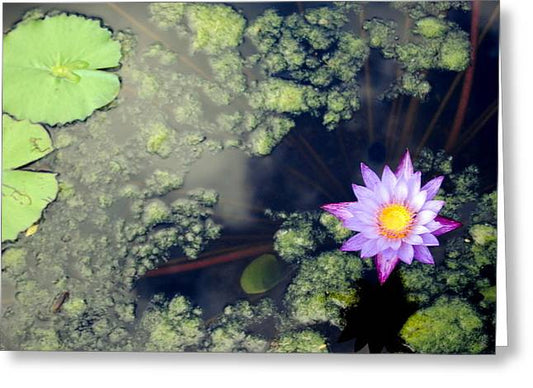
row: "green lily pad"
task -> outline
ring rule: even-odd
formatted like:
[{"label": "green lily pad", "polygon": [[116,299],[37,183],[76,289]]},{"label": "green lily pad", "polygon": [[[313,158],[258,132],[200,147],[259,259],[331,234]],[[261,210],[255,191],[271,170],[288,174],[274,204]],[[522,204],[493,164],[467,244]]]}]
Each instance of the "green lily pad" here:
[{"label": "green lily pad", "polygon": [[242,273],[240,281],[242,289],[248,294],[258,294],[266,292],[276,286],[284,277],[284,266],[273,254],[266,254],[258,257],[247,266]]},{"label": "green lily pad", "polygon": [[57,197],[58,187],[55,174],[51,173],[16,169],[41,158],[53,150],[51,139],[46,131],[42,126],[25,121],[16,121],[7,115],[3,115],[2,176],[2,241],[15,240],[20,232],[25,230],[34,224],[39,219],[44,208]]},{"label": "green lily pad", "polygon": [[86,18],[76,15],[61,14],[56,16],[21,22],[4,37],[3,83],[3,110],[19,119],[27,119],[33,122],[43,122],[51,125],[67,123],[79,119],[85,119],[95,110],[111,102],[118,94],[120,87],[120,80],[116,74],[100,70],[118,66],[121,57],[120,44],[112,39],[111,31],[101,26],[100,21]]}]

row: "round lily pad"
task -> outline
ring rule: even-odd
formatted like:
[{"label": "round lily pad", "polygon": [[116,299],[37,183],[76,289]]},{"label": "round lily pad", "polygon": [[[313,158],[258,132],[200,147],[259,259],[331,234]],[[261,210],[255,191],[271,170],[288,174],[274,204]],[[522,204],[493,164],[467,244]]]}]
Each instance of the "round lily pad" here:
[{"label": "round lily pad", "polygon": [[266,254],[258,257],[247,266],[242,273],[240,281],[242,289],[248,294],[258,294],[266,292],[276,286],[284,277],[284,266],[273,254]]},{"label": "round lily pad", "polygon": [[95,110],[111,102],[118,94],[120,87],[120,80],[116,74],[102,70],[118,66],[121,57],[120,44],[112,39],[111,31],[102,27],[100,21],[76,15],[62,14],[55,16],[21,22],[4,37],[3,83],[3,110],[17,118],[54,125],[67,123],[79,119],[85,119]]},{"label": "round lily pad", "polygon": [[25,121],[16,121],[7,115],[3,115],[2,174],[2,241],[15,240],[20,232],[30,227],[39,219],[44,208],[57,197],[58,187],[55,174],[51,173],[16,169],[41,158],[53,150],[51,140],[47,132],[42,126]]}]

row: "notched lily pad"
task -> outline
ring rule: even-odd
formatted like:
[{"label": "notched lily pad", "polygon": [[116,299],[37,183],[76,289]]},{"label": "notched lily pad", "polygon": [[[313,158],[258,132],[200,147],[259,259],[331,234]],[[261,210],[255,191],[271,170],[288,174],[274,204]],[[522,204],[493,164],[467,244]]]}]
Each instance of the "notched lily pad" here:
[{"label": "notched lily pad", "polygon": [[44,208],[56,198],[58,190],[55,174],[51,173],[16,169],[45,156],[53,150],[51,139],[46,131],[42,126],[25,121],[16,121],[7,115],[3,115],[2,176],[2,241],[15,240],[20,232],[29,228],[39,219]]},{"label": "notched lily pad", "polygon": [[3,110],[19,119],[27,119],[33,122],[43,122],[51,125],[67,123],[79,119],[85,119],[95,110],[111,102],[118,94],[120,87],[120,80],[116,74],[100,70],[118,67],[121,56],[120,44],[112,39],[111,31],[101,26],[100,21],[76,15],[61,15],[26,21],[20,23],[4,37],[3,83]]},{"label": "notched lily pad", "polygon": [[240,281],[242,289],[248,294],[259,294],[268,291],[276,286],[284,277],[284,266],[273,254],[266,254],[258,257],[247,266],[242,273]]}]

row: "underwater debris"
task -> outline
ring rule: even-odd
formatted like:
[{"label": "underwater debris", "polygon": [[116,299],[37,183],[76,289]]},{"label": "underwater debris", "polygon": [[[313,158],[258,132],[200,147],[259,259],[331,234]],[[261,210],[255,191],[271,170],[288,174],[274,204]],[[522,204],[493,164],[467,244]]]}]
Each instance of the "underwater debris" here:
[{"label": "underwater debris", "polygon": [[437,215],[446,202],[434,199],[445,177],[437,176],[420,188],[421,172],[414,172],[409,152],[407,150],[394,174],[388,166],[385,166],[381,179],[367,166],[361,162],[361,171],[366,187],[353,184],[353,189],[358,201],[324,205],[322,208],[341,220],[344,226],[359,233],[345,242],[340,249],[344,251],[360,251],[361,258],[374,258],[380,283],[384,283],[399,262],[411,264],[414,259],[426,264],[434,264],[434,259],[427,247],[440,245],[436,237],[459,228],[462,223]]},{"label": "underwater debris", "polygon": [[2,118],[3,123],[2,128],[3,141],[2,150],[2,242],[16,240],[19,233],[29,228],[40,218],[43,211],[56,197],[58,192],[58,185],[55,174],[46,172],[38,172],[20,168],[43,157],[53,151],[52,142],[47,132],[42,126],[30,123],[28,120],[20,121],[13,120],[10,116],[4,114]]},{"label": "underwater debris", "polygon": [[62,14],[55,16],[26,20],[19,24],[4,37],[4,54],[3,71],[4,87],[3,102],[5,111],[20,119],[28,119],[34,122],[44,122],[52,125],[61,124],[88,117],[94,110],[106,105],[117,97],[120,87],[118,75],[104,70],[118,66],[121,57],[120,44],[112,39],[111,32],[102,26],[100,21],[76,15]]},{"label": "underwater debris", "polygon": [[474,354],[482,353],[486,349],[488,340],[483,331],[483,322],[474,309],[467,303],[459,299],[440,298],[432,306],[418,311],[407,320],[400,333],[401,337],[416,351],[421,353]]}]

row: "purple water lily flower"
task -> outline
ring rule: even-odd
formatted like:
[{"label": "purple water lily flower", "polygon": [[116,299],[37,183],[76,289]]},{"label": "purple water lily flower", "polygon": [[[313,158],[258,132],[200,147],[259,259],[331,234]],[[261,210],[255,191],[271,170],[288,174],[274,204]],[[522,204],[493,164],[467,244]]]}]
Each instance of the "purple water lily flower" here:
[{"label": "purple water lily flower", "polygon": [[433,200],[439,189],[444,178],[443,176],[435,177],[421,188],[421,172],[414,172],[409,152],[407,150],[394,174],[389,166],[385,166],[381,179],[365,164],[361,162],[361,172],[366,187],[353,184],[353,189],[358,201],[328,204],[321,207],[340,219],[345,227],[358,233],[346,241],[340,249],[344,251],[360,251],[361,258],[374,258],[380,283],[383,284],[400,260],[410,265],[414,259],[426,264],[435,264],[428,247],[440,245],[436,236],[452,231],[462,225],[462,223],[437,215],[446,202],[439,200]]}]

